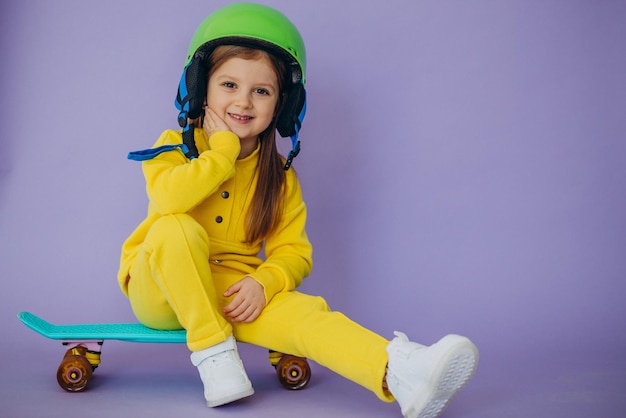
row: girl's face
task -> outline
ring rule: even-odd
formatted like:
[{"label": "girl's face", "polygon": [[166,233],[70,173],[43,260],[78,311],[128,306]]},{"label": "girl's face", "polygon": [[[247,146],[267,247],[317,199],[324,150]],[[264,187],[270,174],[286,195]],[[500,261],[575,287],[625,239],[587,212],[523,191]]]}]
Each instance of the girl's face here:
[{"label": "girl's face", "polygon": [[279,86],[276,73],[270,61],[265,57],[258,59],[245,59],[234,57],[229,59],[215,69],[208,82],[207,93],[207,106],[217,113],[217,114],[240,139],[242,143],[256,141],[260,133],[266,130],[272,121],[279,98]]}]

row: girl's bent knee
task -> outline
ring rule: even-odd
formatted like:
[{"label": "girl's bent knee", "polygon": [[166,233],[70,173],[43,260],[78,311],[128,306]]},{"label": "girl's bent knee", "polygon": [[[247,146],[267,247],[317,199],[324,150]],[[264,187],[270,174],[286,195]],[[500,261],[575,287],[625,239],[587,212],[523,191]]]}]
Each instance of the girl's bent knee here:
[{"label": "girl's bent knee", "polygon": [[187,214],[166,214],[158,218],[151,226],[150,230],[165,230],[174,231],[192,229],[190,230],[200,229],[204,230],[202,227],[194,218]]},{"label": "girl's bent knee", "polygon": [[153,244],[170,243],[178,242],[182,240],[185,242],[194,241],[198,239],[208,243],[208,236],[204,228],[192,217],[186,214],[170,214],[162,216],[153,223],[145,240]]}]

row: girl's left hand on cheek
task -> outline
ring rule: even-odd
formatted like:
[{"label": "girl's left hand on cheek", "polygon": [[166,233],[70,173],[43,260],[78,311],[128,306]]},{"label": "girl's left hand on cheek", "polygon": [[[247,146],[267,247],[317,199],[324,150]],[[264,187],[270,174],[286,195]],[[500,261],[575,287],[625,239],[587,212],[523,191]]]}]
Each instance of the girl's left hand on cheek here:
[{"label": "girl's left hand on cheek", "polygon": [[265,297],[262,285],[251,277],[247,276],[230,286],[224,294],[225,297],[230,297],[234,295],[232,300],[223,310],[226,317],[233,322],[241,322],[248,323],[254,321],[261,313],[265,306]]},{"label": "girl's left hand on cheek", "polygon": [[203,128],[209,137],[215,133],[221,131],[231,131],[231,130],[224,120],[219,117],[211,108],[205,107],[205,114],[203,124]]}]

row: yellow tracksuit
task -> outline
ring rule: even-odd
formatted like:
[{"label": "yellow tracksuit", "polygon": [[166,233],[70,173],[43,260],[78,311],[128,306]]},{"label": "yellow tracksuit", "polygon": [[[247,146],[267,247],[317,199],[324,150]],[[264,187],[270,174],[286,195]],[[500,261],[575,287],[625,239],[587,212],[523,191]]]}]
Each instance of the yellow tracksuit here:
[{"label": "yellow tracksuit", "polygon": [[[237,160],[240,148],[238,137],[230,132],[220,132],[208,138],[202,129],[196,129],[195,138],[200,156],[189,161],[179,149],[169,149],[142,163],[149,200],[148,215],[123,244],[118,280],[138,319],[147,326],[159,329],[187,329],[187,345],[192,350],[200,350],[224,341],[231,333],[240,341],[308,358],[370,389],[381,399],[388,401],[394,400],[382,387],[387,359],[387,340],[351,321],[341,313],[331,311],[323,298],[306,295],[294,290],[310,272],[312,265],[312,249],[305,230],[306,210],[297,178],[293,170],[286,171],[286,190],[282,220],[275,232],[262,243],[250,244],[245,242],[245,218],[257,181],[258,149],[245,159]],[[226,289],[245,276],[251,276],[263,286],[267,304],[258,318],[251,323],[229,323],[222,314],[222,309],[232,299],[222,296]],[[182,133],[168,130],[156,142],[155,147],[182,144]],[[265,257],[259,258],[262,249]]]}]

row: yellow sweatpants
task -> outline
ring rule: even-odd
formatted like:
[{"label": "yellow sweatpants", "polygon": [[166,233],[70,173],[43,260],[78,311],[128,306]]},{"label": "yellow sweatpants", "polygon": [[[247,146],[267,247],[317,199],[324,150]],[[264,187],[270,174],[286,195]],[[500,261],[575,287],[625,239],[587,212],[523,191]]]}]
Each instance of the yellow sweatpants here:
[{"label": "yellow sweatpants", "polygon": [[249,273],[218,264],[209,264],[209,240],[204,228],[188,215],[165,215],[153,224],[131,268],[128,292],[132,308],[139,321],[150,327],[158,329],[187,329],[187,346],[193,351],[204,349],[223,341],[231,334],[239,341],[310,359],[371,390],[383,401],[394,401],[382,387],[387,361],[387,340],[352,321],[341,313],[331,311],[323,298],[307,295],[294,291],[280,293],[274,296],[256,320],[251,323],[230,323],[222,316],[222,309],[231,300],[222,296],[226,289]]}]

